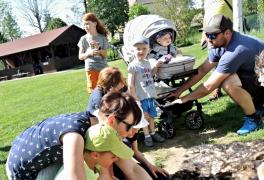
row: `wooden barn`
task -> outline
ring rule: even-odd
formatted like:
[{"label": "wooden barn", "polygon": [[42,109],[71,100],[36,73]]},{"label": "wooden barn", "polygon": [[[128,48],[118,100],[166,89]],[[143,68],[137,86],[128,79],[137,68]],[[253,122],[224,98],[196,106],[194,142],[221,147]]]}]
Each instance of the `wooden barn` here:
[{"label": "wooden barn", "polygon": [[71,25],[34,35],[25,38],[17,39],[17,40],[1,44],[0,45],[0,59],[3,63],[5,67],[4,69],[0,71],[0,80],[17,78],[26,76],[30,76],[45,73],[63,70],[71,68],[84,63],[78,59],[78,49],[77,44],[81,36],[85,34],[84,30],[74,25]]}]

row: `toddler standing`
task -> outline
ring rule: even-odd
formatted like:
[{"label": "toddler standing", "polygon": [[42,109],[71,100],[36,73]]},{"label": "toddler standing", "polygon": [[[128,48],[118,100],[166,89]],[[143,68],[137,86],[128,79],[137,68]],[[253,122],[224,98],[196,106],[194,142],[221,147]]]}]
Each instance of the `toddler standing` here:
[{"label": "toddler standing", "polygon": [[149,39],[144,37],[140,37],[132,41],[132,52],[136,58],[128,65],[128,89],[130,93],[136,100],[140,101],[141,106],[144,112],[145,119],[149,121],[149,126],[143,128],[145,138],[144,142],[145,146],[149,147],[153,147],[153,141],[160,142],[164,142],[165,140],[164,138],[155,132],[154,117],[156,117],[157,113],[155,104],[154,99],[156,97],[156,93],[154,85],[153,75],[156,74],[158,68],[163,61],[157,61],[156,65],[152,69],[150,63],[146,58],[149,52]]}]

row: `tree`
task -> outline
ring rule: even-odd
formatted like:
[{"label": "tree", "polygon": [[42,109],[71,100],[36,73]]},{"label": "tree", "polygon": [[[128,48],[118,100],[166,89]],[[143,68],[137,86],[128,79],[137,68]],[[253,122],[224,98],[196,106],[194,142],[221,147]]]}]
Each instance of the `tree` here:
[{"label": "tree", "polygon": [[187,39],[188,31],[190,30],[191,24],[193,17],[201,10],[194,9],[192,0],[187,0],[189,1],[183,0],[169,0],[171,1],[165,0],[156,0],[154,4],[155,4],[156,13],[165,18],[169,19],[173,21],[176,27],[177,31],[177,42],[180,42],[181,44],[185,44],[187,43]]},{"label": "tree", "polygon": [[243,15],[246,16],[254,14],[257,14],[258,0],[244,0],[243,3],[242,8],[243,6]]},{"label": "tree", "polygon": [[258,12],[264,12],[264,0],[258,0]]},{"label": "tree", "polygon": [[18,26],[14,16],[12,14],[12,9],[10,5],[10,4],[3,0],[0,0],[0,11],[1,15],[0,18],[1,36],[1,43],[9,40],[13,40],[22,36],[20,35],[22,34]]},{"label": "tree", "polygon": [[68,13],[66,16],[67,21],[65,22],[68,24],[73,24],[81,26],[82,21],[82,17],[85,12],[87,12],[86,8],[88,8],[86,4],[86,0],[68,0],[69,4],[73,4],[72,5],[69,9],[70,9],[71,13]]},{"label": "tree", "polygon": [[148,6],[146,6],[142,4],[136,3],[132,5],[129,10],[128,17],[129,15],[129,20],[131,20],[138,16],[143,15],[150,14],[150,12],[147,7]]},{"label": "tree", "polygon": [[12,12],[8,12],[6,16],[4,17],[3,24],[3,32],[6,38],[12,40],[16,39],[21,37],[22,34],[19,27],[18,27],[17,23],[11,13]]},{"label": "tree", "polygon": [[97,15],[100,20],[102,20],[110,32],[112,36],[113,36],[115,32],[116,32],[122,28],[124,28],[125,22],[129,21],[128,20],[128,11],[129,13],[128,1],[126,0],[117,0],[119,1],[113,0],[88,0],[89,9]]},{"label": "tree", "polygon": [[1,0],[0,1],[0,14],[1,12],[0,20],[0,24],[2,29],[2,23],[4,18],[7,13],[11,11],[11,9],[9,3],[5,2],[7,1]]},{"label": "tree", "polygon": [[89,9],[87,3],[87,1],[86,0],[82,0],[83,5],[85,9],[85,13],[87,13]]},{"label": "tree", "polygon": [[61,19],[59,18],[52,18],[49,22],[47,28],[47,30],[51,30],[66,26],[68,25]]},{"label": "tree", "polygon": [[50,10],[52,6],[55,1],[47,0],[46,1],[40,0],[23,0],[19,3],[21,3],[22,11],[23,12],[22,15],[32,27],[38,29],[40,33],[41,32],[45,31],[47,25],[49,20],[51,20],[51,14]]}]

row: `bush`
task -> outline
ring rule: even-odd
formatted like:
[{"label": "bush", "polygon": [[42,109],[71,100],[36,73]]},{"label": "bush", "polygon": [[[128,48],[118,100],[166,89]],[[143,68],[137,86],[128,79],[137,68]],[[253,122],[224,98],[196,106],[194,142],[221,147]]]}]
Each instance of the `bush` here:
[{"label": "bush", "polygon": [[131,20],[138,16],[143,15],[150,14],[150,11],[149,11],[147,6],[146,6],[142,4],[136,3],[130,7],[128,15],[129,15],[129,20]]}]

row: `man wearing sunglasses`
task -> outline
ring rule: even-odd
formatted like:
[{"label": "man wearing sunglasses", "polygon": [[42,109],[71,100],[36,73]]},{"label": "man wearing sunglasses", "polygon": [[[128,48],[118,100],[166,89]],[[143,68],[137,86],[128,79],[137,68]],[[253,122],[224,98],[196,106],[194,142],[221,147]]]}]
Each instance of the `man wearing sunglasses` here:
[{"label": "man wearing sunglasses", "polygon": [[[188,101],[201,98],[207,95],[215,89],[220,86],[224,89],[227,93],[242,109],[244,113],[244,125],[236,132],[240,135],[244,135],[259,129],[263,127],[263,122],[261,121],[260,112],[263,112],[264,92],[264,88],[257,83],[254,71],[255,63],[255,58],[264,48],[264,42],[256,38],[242,34],[233,30],[233,24],[231,20],[223,15],[216,15],[211,18],[208,23],[203,29],[205,31],[208,42],[212,44],[213,48],[209,50],[208,58],[198,69],[198,74],[189,79],[178,89],[170,95],[180,99],[174,100],[174,103],[184,103]],[[207,80],[194,91],[189,94],[179,98],[182,92],[183,92],[198,82],[214,67],[216,67],[216,69]]]}]

